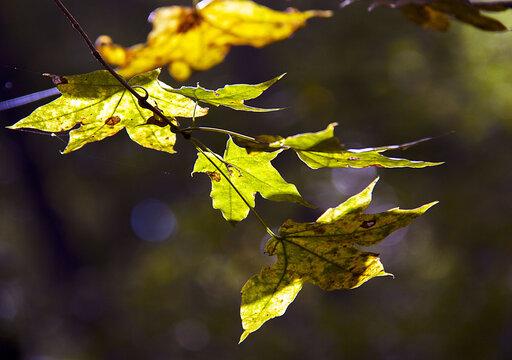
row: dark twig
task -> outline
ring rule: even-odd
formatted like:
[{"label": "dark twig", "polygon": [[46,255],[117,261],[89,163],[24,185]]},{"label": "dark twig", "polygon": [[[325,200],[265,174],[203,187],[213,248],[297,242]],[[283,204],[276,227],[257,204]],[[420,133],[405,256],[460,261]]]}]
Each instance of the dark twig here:
[{"label": "dark twig", "polygon": [[19,97],[3,101],[0,102],[0,111],[6,110],[27,104],[28,103],[36,101],[52,96],[58,95],[61,93],[55,87],[50,89],[44,90]]},{"label": "dark twig", "polygon": [[[249,203],[229,178],[217,165],[213,160],[209,158],[201,147],[206,147],[198,140],[191,137],[191,132],[195,130],[213,131],[253,140],[250,137],[225,130],[212,128],[193,127],[184,129],[181,129],[177,126],[156,107],[148,103],[148,94],[147,90],[143,88],[145,95],[143,96],[136,92],[132,86],[130,86],[126,80],[118,74],[115,71],[103,58],[96,49],[94,45],[80,25],[60,0],[53,0],[70,21],[72,25],[80,34],[96,59],[129,91],[136,97],[140,106],[150,110],[158,117],[165,120],[170,126],[171,131],[175,133],[180,133],[186,139],[201,153],[205,156],[207,160],[213,164],[214,166],[227,181],[265,228],[270,235],[276,238],[280,237],[273,233],[254,208]],[[194,116],[195,121],[195,111]],[[197,98],[196,105],[197,107]]]},{"label": "dark twig", "polygon": [[181,131],[185,133],[190,133],[194,131],[203,131],[220,133],[233,136],[237,138],[238,138],[254,142],[258,142],[255,138],[228,130],[210,127],[189,127],[185,128],[182,128]]},{"label": "dark twig", "polygon": [[470,1],[471,6],[475,6],[479,7],[480,6],[485,8],[486,7],[491,7],[495,6],[508,8],[512,8],[512,2],[508,0],[503,0],[505,1]]},{"label": "dark twig", "polygon": [[169,125],[172,132],[177,133],[181,133],[181,130],[167,117],[159,109],[148,102],[146,97],[142,96],[133,89],[123,77],[116,73],[114,69],[106,62],[96,49],[94,45],[88,36],[78,22],[60,0],[53,0],[56,4],[66,16],[74,28],[79,32],[94,56],[102,65],[108,71],[131,93],[136,97],[140,106],[152,111],[158,117],[165,120]]}]

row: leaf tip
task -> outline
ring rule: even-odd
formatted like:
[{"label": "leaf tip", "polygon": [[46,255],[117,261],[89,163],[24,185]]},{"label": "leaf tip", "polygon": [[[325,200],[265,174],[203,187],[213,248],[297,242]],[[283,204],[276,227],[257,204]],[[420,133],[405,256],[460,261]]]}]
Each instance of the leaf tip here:
[{"label": "leaf tip", "polygon": [[422,213],[424,213],[432,207],[439,203],[439,201],[434,201],[430,203],[424,205],[417,209]]},{"label": "leaf tip", "polygon": [[249,336],[250,332],[249,330],[245,330],[241,336],[239,341],[238,344],[240,344]]},{"label": "leaf tip", "polygon": [[380,179],[380,177],[378,176],[362,191],[365,192],[366,192],[371,195],[372,194],[374,189],[376,185]]},{"label": "leaf tip", "polygon": [[60,154],[63,155],[70,153],[73,151],[74,151],[82,147],[84,145],[77,147],[79,148],[75,147],[70,147],[70,145],[69,143],[63,151],[59,151]]}]

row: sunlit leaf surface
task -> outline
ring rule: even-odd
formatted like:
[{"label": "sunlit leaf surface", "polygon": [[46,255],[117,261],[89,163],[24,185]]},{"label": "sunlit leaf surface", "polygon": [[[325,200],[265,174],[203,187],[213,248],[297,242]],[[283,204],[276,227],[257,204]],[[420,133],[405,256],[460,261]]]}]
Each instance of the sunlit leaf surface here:
[{"label": "sunlit leaf surface", "polygon": [[[289,201],[301,204],[306,206],[310,206],[301,196],[294,185],[286,182],[272,165],[271,162],[280,152],[249,154],[242,148],[238,146],[229,138],[223,157],[212,153],[198,154],[198,158],[194,166],[193,173],[201,172],[207,174],[212,182],[211,196],[213,200],[213,208],[221,210],[225,220],[237,222],[246,218],[251,209],[240,196],[241,194],[252,208],[255,204],[255,194],[260,193],[262,197],[274,201]],[[238,193],[226,179],[226,176],[236,188]]]},{"label": "sunlit leaf surface", "polygon": [[[36,109],[32,114],[13,125],[10,129],[31,128],[53,133],[71,130],[69,134],[69,141],[64,153],[68,153],[78,149],[91,142],[102,140],[115,134],[125,127],[132,140],[145,147],[168,152],[174,153],[173,147],[176,141],[176,135],[170,131],[169,126],[163,126],[152,121],[153,112],[139,106],[137,99],[120,84],[109,72],[104,70],[82,75],[60,77],[62,83],[56,87],[63,95],[52,102]],[[155,70],[132,78],[129,85],[143,87],[149,94],[148,101],[161,109],[165,115],[171,118],[178,117],[193,117],[195,108],[195,116],[202,116],[207,113],[207,109],[196,106],[194,101],[186,97],[165,91],[158,80],[159,70]],[[142,89],[137,89],[141,95],[145,95]]]},{"label": "sunlit leaf surface", "polygon": [[348,289],[357,287],[374,277],[390,275],[384,269],[377,254],[360,250],[357,246],[371,246],[380,242],[391,233],[408,225],[436,203],[434,202],[412,210],[403,210],[396,208],[377,214],[367,214],[363,213],[371,201],[371,194],[377,179],[364,190],[337,207],[329,209],[313,223],[298,223],[288,219],[281,227],[278,236],[270,238],[264,251],[269,255],[277,255],[277,261],[270,267],[265,267],[259,275],[253,277],[243,286],[242,293],[241,318],[244,331],[239,341],[243,341],[250,333],[255,331],[272,318],[282,315],[301,289],[303,283],[310,282],[325,290]]},{"label": "sunlit leaf surface", "polygon": [[253,99],[259,96],[272,85],[284,76],[284,74],[263,83],[253,85],[243,84],[227,85],[216,90],[208,90],[198,85],[195,87],[186,87],[184,86],[178,89],[174,89],[170,87],[165,87],[166,90],[170,92],[183,95],[196,100],[216,106],[225,106],[237,110],[257,112],[263,112],[279,110],[281,109],[267,109],[248,106],[243,101]]},{"label": "sunlit leaf surface", "polygon": [[314,133],[305,133],[283,138],[279,136],[273,136],[265,135],[256,137],[256,141],[248,141],[244,139],[236,138],[237,143],[246,148],[249,152],[274,151],[277,149],[290,149],[296,152],[299,158],[311,168],[316,169],[325,167],[334,168],[360,168],[373,166],[391,168],[404,167],[419,168],[438,165],[442,163],[414,161],[398,158],[386,157],[380,153],[388,150],[403,149],[423,141],[423,140],[401,145],[393,145],[373,148],[355,149],[345,149],[334,135],[334,129],[337,124],[332,122],[325,130]]},{"label": "sunlit leaf surface", "polygon": [[117,71],[123,76],[128,78],[140,73],[169,64],[169,71],[174,78],[180,81],[186,80],[194,70],[206,70],[223,61],[232,45],[250,45],[256,47],[261,47],[273,42],[287,38],[299,28],[305,25],[306,20],[313,17],[330,17],[332,12],[313,10],[301,12],[291,8],[284,12],[276,11],[247,0],[203,0],[195,8],[178,6],[162,7],[152,12],[148,20],[153,24],[153,29],[148,36],[146,44],[140,44],[127,48],[114,44],[110,37],[103,35],[96,40],[97,49],[108,62],[119,67]]}]

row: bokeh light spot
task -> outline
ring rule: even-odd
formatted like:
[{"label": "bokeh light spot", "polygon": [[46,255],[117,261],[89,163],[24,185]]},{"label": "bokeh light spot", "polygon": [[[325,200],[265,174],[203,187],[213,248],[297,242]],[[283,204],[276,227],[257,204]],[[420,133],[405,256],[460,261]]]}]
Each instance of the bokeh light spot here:
[{"label": "bokeh light spot", "polygon": [[176,219],[171,209],[162,201],[152,199],[148,199],[137,204],[133,209],[131,215],[131,225],[133,230],[141,239],[152,242],[158,242],[166,239],[175,231],[177,224]]},{"label": "bokeh light spot", "polygon": [[191,319],[187,319],[177,323],[174,327],[174,332],[177,340],[180,345],[185,349],[191,351],[199,351],[206,347],[210,340],[210,334],[208,328],[201,322],[197,320]]},{"label": "bokeh light spot", "polygon": [[338,192],[342,194],[351,196],[359,192],[370,183],[377,177],[377,170],[373,167],[369,167],[365,168],[337,168],[332,170],[332,182]]}]

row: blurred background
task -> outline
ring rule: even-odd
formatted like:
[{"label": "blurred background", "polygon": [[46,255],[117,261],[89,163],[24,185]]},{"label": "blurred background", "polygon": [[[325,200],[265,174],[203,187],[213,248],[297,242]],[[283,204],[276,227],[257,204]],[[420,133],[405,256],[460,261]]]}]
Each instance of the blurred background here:
[{"label": "blurred background", "polygon": [[[209,178],[201,174],[189,177],[196,155],[192,147],[178,139],[176,156],[138,147],[124,132],[65,156],[60,154],[68,140],[65,134],[54,136],[28,131],[13,131],[4,128],[31,113],[42,101],[0,113],[0,358],[29,360],[144,359],[498,359],[512,358],[512,223],[510,219],[512,194],[512,33],[486,33],[454,21],[447,34],[423,29],[407,21],[399,11],[381,7],[368,14],[366,2],[339,9],[339,0],[257,1],[280,11],[287,7],[333,9],[336,15],[330,19],[314,19],[289,39],[261,48],[233,47],[225,62],[206,72],[197,73],[185,83],[214,89],[229,83],[259,83],[287,71],[287,75],[252,105],[287,109],[261,115],[213,107],[200,124],[222,127],[252,135],[267,134],[287,135],[324,129],[331,121],[340,123],[335,134],[350,148],[387,145],[456,132],[402,152],[390,152],[386,155],[446,163],[439,167],[420,169],[309,169],[292,154],[283,154],[273,162],[287,181],[295,183],[306,200],[320,207],[315,210],[257,199],[257,209],[275,229],[287,219],[314,221],[326,208],[336,206],[380,176],[370,211],[382,211],[394,207],[413,208],[437,199],[441,202],[406,229],[396,233],[371,250],[380,253],[384,267],[396,277],[374,279],[355,290],[326,292],[307,284],[283,317],[270,321],[240,345],[236,345],[242,330],[239,317],[240,289],[248,279],[274,260],[261,253],[268,236],[253,216],[232,228],[211,205]],[[0,101],[52,87],[52,83],[40,73],[81,74],[101,68],[53,1],[0,2]],[[191,2],[151,0],[69,0],[65,2],[93,40],[103,33],[125,46],[143,42],[151,28],[145,18],[155,7]],[[201,133],[200,138],[221,154],[227,138]],[[180,87],[164,70],[161,81]],[[501,14],[506,25],[512,25],[511,14]]]}]

